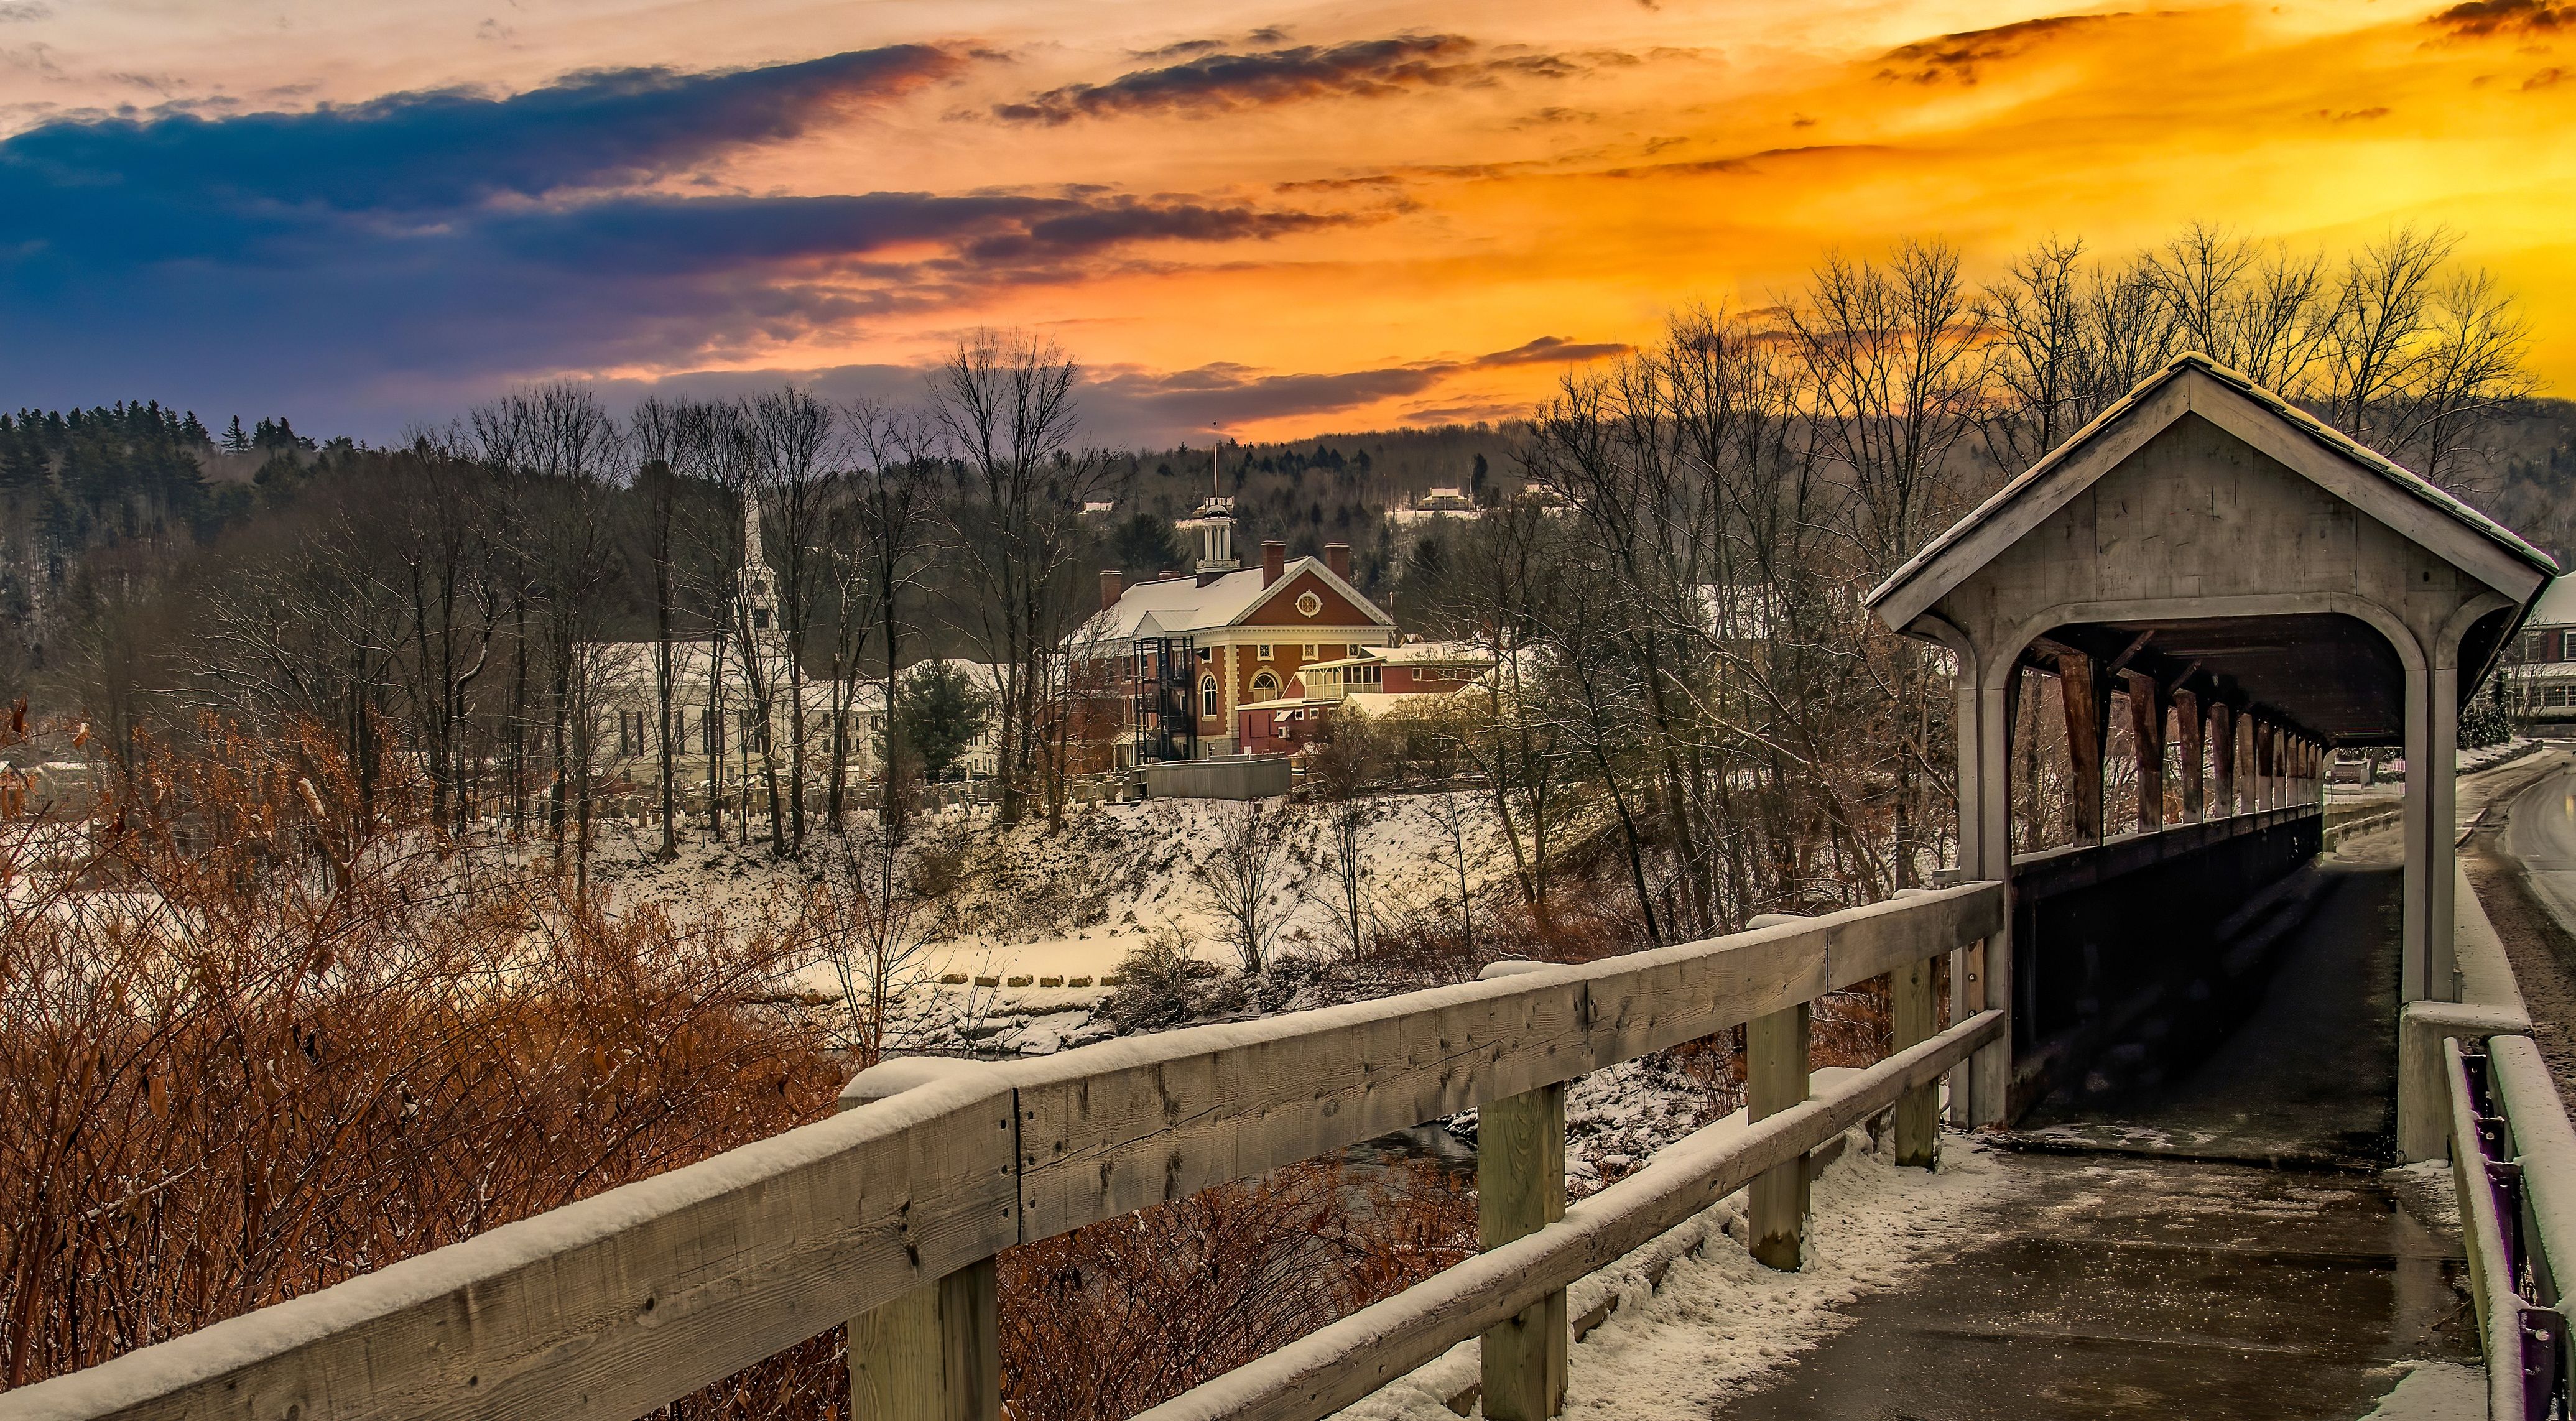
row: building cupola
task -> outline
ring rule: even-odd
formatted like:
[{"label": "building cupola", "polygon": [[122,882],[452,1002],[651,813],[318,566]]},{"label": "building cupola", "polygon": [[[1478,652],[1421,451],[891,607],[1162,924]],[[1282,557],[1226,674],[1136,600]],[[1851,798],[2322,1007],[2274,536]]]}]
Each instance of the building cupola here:
[{"label": "building cupola", "polygon": [[1201,555],[1196,565],[1199,584],[1203,586],[1240,567],[1232,551],[1232,534],[1234,525],[1233,498],[1211,494],[1192,517],[1176,523],[1176,529],[1198,531],[1201,539]]}]

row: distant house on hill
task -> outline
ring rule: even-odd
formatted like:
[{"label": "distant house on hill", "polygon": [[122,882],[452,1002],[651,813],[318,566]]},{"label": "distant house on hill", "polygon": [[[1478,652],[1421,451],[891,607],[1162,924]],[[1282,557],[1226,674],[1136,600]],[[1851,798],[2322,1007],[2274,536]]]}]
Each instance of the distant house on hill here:
[{"label": "distant house on hill", "polygon": [[2531,724],[2563,730],[2576,721],[2576,576],[2562,576],[2553,581],[2542,593],[2525,621],[2519,653],[2502,672],[2507,703],[2512,712]]},{"label": "distant house on hill", "polygon": [[1395,643],[1394,620],[1351,585],[1349,546],[1328,543],[1321,558],[1289,559],[1282,541],[1265,542],[1259,567],[1243,568],[1233,555],[1233,500],[1212,496],[1176,528],[1200,534],[1202,551],[1193,576],[1171,575],[1127,587],[1116,570],[1101,572],[1100,611],[1066,643],[1070,699],[1078,704],[1080,759],[1086,769],[1122,768],[1142,763],[1233,755],[1242,749],[1235,715],[1242,706],[1280,698],[1305,668]]},{"label": "distant house on hill", "polygon": [[1466,492],[1457,486],[1435,486],[1428,489],[1422,497],[1392,511],[1393,520],[1400,525],[1410,525],[1444,518],[1473,519],[1480,516],[1480,511]]}]

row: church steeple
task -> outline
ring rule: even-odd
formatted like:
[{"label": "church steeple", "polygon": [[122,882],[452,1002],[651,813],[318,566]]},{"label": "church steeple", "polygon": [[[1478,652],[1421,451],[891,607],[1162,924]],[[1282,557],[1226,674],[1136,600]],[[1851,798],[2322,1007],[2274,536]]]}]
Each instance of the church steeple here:
[{"label": "church steeple", "polygon": [[777,634],[779,628],[774,576],[767,560],[761,526],[760,499],[754,494],[744,498],[744,539],[741,569],[741,594],[745,621],[755,634]]}]

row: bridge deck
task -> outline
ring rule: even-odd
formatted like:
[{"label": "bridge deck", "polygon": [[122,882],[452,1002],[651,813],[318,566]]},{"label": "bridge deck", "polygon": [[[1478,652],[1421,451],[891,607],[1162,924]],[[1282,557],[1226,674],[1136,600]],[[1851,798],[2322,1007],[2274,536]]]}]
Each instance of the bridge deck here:
[{"label": "bridge deck", "polygon": [[[2018,1227],[1910,1275],[1907,1286],[1847,1306],[1848,1328],[1783,1368],[1769,1385],[1714,1412],[1729,1421],[1822,1416],[1947,1421],[1951,1418],[2163,1415],[2352,1418],[2444,1414],[2443,1404],[2464,1399],[2476,1415],[2476,1343],[2458,1237],[2428,1227],[2398,1201],[2405,1179],[2378,1173],[2390,1159],[2399,886],[2396,834],[2361,837],[2284,887],[2282,910],[2248,931],[2283,935],[2260,1008],[2205,1059],[2170,1070],[2155,1062],[2156,1023],[2144,1023],[2108,1071],[2034,1114],[2028,1131],[1998,1157]],[[2385,1412],[2374,1412],[2416,1363],[2463,1367],[2426,1369]]]}]

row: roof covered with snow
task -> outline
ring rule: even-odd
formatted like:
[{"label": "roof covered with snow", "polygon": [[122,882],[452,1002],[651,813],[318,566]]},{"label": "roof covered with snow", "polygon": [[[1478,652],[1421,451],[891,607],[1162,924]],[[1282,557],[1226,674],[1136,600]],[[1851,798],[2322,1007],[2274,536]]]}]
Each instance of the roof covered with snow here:
[{"label": "roof covered with snow", "polygon": [[1369,656],[1388,665],[1419,666],[1491,666],[1496,659],[1490,649],[1469,641],[1416,641],[1394,646],[1366,649]]},{"label": "roof covered with snow", "polygon": [[2553,579],[2538,597],[2527,620],[2527,625],[2538,627],[2560,627],[2576,625],[2576,574]]},{"label": "roof covered with snow", "polygon": [[1276,584],[1265,586],[1263,569],[1256,566],[1224,574],[1203,585],[1194,577],[1184,576],[1139,583],[1124,589],[1117,603],[1086,624],[1073,640],[1094,643],[1191,634],[1237,625],[1304,573],[1311,573],[1352,603],[1374,626],[1391,628],[1394,621],[1318,558],[1308,557],[1290,561]]}]

